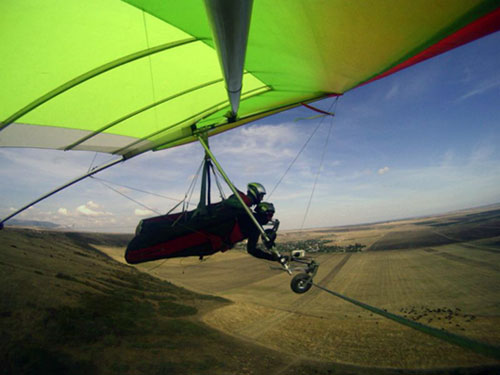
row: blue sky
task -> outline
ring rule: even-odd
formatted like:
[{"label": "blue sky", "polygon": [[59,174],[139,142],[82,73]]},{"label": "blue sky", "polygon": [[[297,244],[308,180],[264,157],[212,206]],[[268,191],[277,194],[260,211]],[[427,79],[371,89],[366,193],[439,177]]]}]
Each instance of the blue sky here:
[{"label": "blue sky", "polygon": [[[345,225],[426,215],[500,202],[500,33],[496,33],[380,80],[346,93],[335,104],[333,98],[316,103],[317,108],[328,109],[332,104],[336,114],[334,118],[299,120],[317,114],[302,107],[261,120],[210,139],[211,148],[235,184],[242,190],[249,181],[262,182],[270,192],[321,120],[321,126],[270,198],[274,203],[283,228],[289,229]],[[0,216],[4,217],[17,208],[73,178],[85,173],[93,162],[99,164],[109,160],[113,156],[94,153],[23,149],[0,149]],[[19,215],[18,219],[46,220],[66,225],[75,229],[117,232],[132,232],[140,218],[156,214],[89,178]],[[182,199],[204,155],[200,145],[192,144],[170,150],[145,154],[99,174],[102,179],[177,199]],[[114,188],[158,212],[166,212],[176,203],[172,200],[131,190],[121,185]],[[323,154],[323,162],[307,216],[306,210]],[[196,192],[191,202],[197,203]]]}]

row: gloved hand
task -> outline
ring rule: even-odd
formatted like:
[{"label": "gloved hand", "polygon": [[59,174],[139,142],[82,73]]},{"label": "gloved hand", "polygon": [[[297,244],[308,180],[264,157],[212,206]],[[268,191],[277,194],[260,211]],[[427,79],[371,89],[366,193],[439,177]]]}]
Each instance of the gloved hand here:
[{"label": "gloved hand", "polygon": [[285,264],[289,261],[289,257],[287,256],[280,255],[278,260],[280,264],[284,265]]},{"label": "gloved hand", "polygon": [[266,229],[265,232],[266,234],[269,239],[269,241],[264,240],[263,242],[267,249],[271,249],[274,245],[275,247],[275,242],[276,236],[277,238],[276,232],[271,229]]}]

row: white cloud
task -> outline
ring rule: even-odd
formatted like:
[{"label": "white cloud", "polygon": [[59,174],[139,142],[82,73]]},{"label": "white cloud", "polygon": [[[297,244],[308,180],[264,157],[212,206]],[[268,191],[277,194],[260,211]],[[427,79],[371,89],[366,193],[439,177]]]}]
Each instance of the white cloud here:
[{"label": "white cloud", "polygon": [[95,211],[94,211],[85,205],[82,205],[77,207],[77,212],[86,216],[99,216],[99,213]]},{"label": "white cloud", "polygon": [[254,161],[256,157],[262,156],[266,160],[288,158],[295,155],[289,147],[292,143],[297,141],[299,135],[293,125],[289,124],[281,124],[279,125],[262,125],[245,127],[233,132],[222,139],[220,146],[219,154],[228,154],[237,157],[247,158],[251,157]]},{"label": "white cloud", "polygon": [[152,215],[154,214],[151,210],[145,209],[135,209],[134,212],[135,215],[140,217]]},{"label": "white cloud", "polygon": [[60,214],[64,216],[68,216],[68,214],[69,214],[67,209],[65,208],[59,208],[57,212]]},{"label": "white cloud", "polygon": [[385,99],[388,100],[392,99],[393,98],[397,95],[398,95],[399,91],[399,84],[395,83],[397,84],[393,84],[391,88],[387,94],[385,95]]},{"label": "white cloud", "polygon": [[86,205],[88,208],[93,209],[98,209],[99,207],[100,206],[96,203],[92,201],[88,201]]},{"label": "white cloud", "polygon": [[457,102],[462,101],[469,98],[473,96],[480,95],[487,91],[500,87],[500,79],[495,79],[497,80],[491,80],[485,81],[475,87],[457,99]]},{"label": "white cloud", "polygon": [[377,173],[380,175],[382,175],[388,172],[389,171],[389,167],[385,166],[385,167],[379,169]]},{"label": "white cloud", "polygon": [[81,205],[77,207],[76,211],[80,214],[86,216],[94,217],[105,216],[111,216],[112,214],[108,212],[100,211],[98,211],[98,210],[100,206],[94,202],[90,201],[85,204],[86,205]]}]

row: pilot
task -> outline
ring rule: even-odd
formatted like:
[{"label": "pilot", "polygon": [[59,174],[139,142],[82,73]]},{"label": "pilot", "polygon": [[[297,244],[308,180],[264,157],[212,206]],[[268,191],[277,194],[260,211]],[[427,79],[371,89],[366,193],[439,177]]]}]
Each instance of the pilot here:
[{"label": "pilot", "polygon": [[[277,261],[283,264],[288,260],[286,256],[279,256],[272,252],[264,250],[258,247],[258,243],[261,233],[258,229],[255,224],[248,216],[243,214],[238,216],[238,225],[244,237],[247,238],[247,252],[251,255],[257,258],[273,261]],[[274,242],[276,238],[276,232],[280,222],[277,219],[273,220],[275,209],[273,204],[268,202],[260,202],[256,207],[254,211],[254,215],[260,225],[273,224],[273,228],[265,231],[269,241],[264,243],[269,251],[274,246]]]},{"label": "pilot", "polygon": [[263,198],[266,193],[266,191],[263,185],[259,183],[255,182],[247,184],[247,195],[250,199],[252,205],[257,205],[261,202]]},{"label": "pilot", "polygon": [[[235,226],[230,236],[230,241],[232,244],[247,239],[247,252],[251,255],[258,258],[273,261],[278,261],[282,264],[286,263],[288,259],[284,256],[279,256],[272,252],[261,249],[257,246],[261,233],[255,224],[241,204],[241,203],[234,194],[222,202],[221,210],[225,212],[227,208],[230,208],[231,215],[235,214],[237,219]],[[250,208],[254,207],[253,214],[261,226],[271,223],[275,224],[273,229],[266,230],[266,234],[270,241],[265,244],[268,250],[274,246],[274,241],[276,237],[276,231],[279,225],[279,220],[272,220],[275,211],[274,204],[267,202],[263,202],[262,200],[266,193],[264,186],[257,182],[252,182],[247,185],[247,195],[240,191],[238,192],[244,203]]]}]

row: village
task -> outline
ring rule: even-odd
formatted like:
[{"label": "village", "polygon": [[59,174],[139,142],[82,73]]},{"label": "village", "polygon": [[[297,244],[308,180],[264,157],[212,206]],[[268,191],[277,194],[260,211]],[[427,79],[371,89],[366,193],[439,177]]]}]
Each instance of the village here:
[{"label": "village", "polygon": [[[297,241],[277,242],[275,249],[282,253],[289,252],[295,250],[303,250],[307,253],[344,253],[361,252],[366,246],[359,243],[351,244],[343,246],[332,244],[331,241],[323,239],[306,239],[308,240]],[[246,250],[246,241],[236,244],[235,248],[241,250]]]},{"label": "village", "polygon": [[309,253],[335,253],[358,252],[362,251],[366,246],[358,243],[341,246],[333,244],[329,240],[319,239],[307,239],[309,240],[297,241],[292,241],[281,243],[276,243],[276,249],[281,252],[286,252],[294,250],[303,250]]}]

